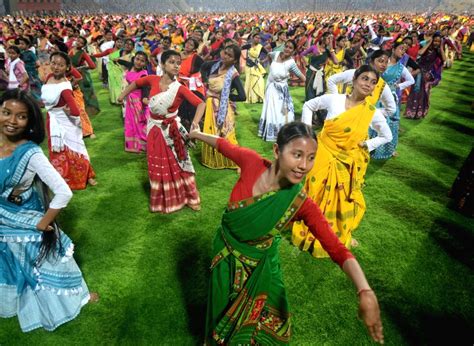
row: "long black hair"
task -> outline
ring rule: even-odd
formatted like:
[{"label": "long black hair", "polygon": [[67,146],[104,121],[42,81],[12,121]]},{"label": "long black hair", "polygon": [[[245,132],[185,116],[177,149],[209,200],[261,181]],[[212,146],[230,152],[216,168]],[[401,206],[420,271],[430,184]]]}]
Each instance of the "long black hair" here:
[{"label": "long black hair", "polygon": [[[41,110],[37,102],[23,90],[19,89],[12,89],[4,92],[0,99],[0,105],[3,105],[6,101],[13,100],[20,102],[26,106],[28,119],[27,125],[21,137],[34,142],[39,145],[42,143],[45,137],[45,129],[44,122]],[[46,231],[42,233],[42,242],[40,247],[40,251],[36,259],[36,263],[39,264],[51,254],[55,253],[59,244],[59,253],[61,250],[61,245],[58,241],[59,237],[59,228],[55,220],[52,225],[54,231]],[[49,209],[49,204],[51,200],[48,187],[36,175],[35,180],[35,187],[42,201],[45,210]]]},{"label": "long black hair", "polygon": [[[39,265],[46,259],[51,256],[58,256],[62,251],[62,245],[60,239],[60,228],[57,221],[55,219],[52,224],[53,230],[47,231],[42,232],[42,240],[39,253],[35,261],[35,265]],[[48,186],[36,176],[34,183],[40,197],[42,201],[45,211],[49,209],[51,198]]]},{"label": "long black hair", "polygon": [[239,46],[235,44],[229,44],[222,49],[227,50],[232,50],[234,57],[235,62],[234,65],[237,71],[240,73],[240,64],[241,50]]},{"label": "long black hair", "polygon": [[312,128],[308,125],[302,122],[298,121],[293,121],[282,126],[278,133],[276,143],[281,153],[286,145],[293,140],[300,138],[308,138],[313,139],[317,141],[316,135]]},{"label": "long black hair", "polygon": [[145,60],[146,64],[145,65],[141,70],[146,69],[146,65],[147,65],[149,60],[148,59],[148,54],[143,51],[139,51],[135,53],[135,54],[131,60],[131,67],[129,69],[130,72],[134,67],[135,58],[138,56],[143,56]]},{"label": "long black hair", "polygon": [[14,100],[23,103],[27,109],[28,120],[26,128],[22,135],[22,139],[26,139],[34,142],[37,144],[41,144],[45,137],[45,127],[43,118],[40,107],[36,101],[24,91],[20,89],[11,89],[4,92],[0,98],[0,105],[3,105],[5,101]]}]

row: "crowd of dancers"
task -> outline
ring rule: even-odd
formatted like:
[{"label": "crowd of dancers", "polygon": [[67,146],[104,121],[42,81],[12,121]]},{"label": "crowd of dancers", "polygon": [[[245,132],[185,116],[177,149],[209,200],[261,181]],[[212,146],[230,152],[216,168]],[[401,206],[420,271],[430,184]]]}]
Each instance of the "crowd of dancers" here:
[{"label": "crowd of dancers", "polygon": [[[200,162],[210,169],[237,169],[239,175],[214,242],[206,328],[206,343],[235,344],[266,343],[287,344],[291,334],[289,312],[277,253],[281,230],[291,227],[293,244],[317,257],[331,257],[353,281],[359,295],[361,315],[374,341],[384,342],[377,299],[350,249],[358,244],[352,236],[367,210],[363,196],[364,176],[370,159],[389,159],[396,157],[402,103],[406,103],[404,117],[417,120],[428,116],[431,89],[440,82],[443,68],[450,68],[455,60],[462,59],[463,44],[474,51],[474,17],[437,14],[426,16],[393,14],[377,15],[268,14],[252,15],[122,15],[43,17],[3,17],[0,70],[3,93],[0,102],[0,290],[4,298],[0,303],[0,317],[18,316],[23,332],[42,327],[50,331],[76,317],[83,305],[99,296],[90,293],[72,256],[73,243],[54,221],[73,195],[71,191],[102,184],[92,166],[84,139],[97,137],[91,118],[101,112],[90,71],[96,68],[103,87],[107,89],[110,103],[122,108],[124,120],[124,150],[131,153],[146,153],[150,186],[150,212],[171,213],[186,207],[199,211],[201,203],[189,148],[202,141]],[[237,102],[262,103],[257,136],[273,143],[273,161],[266,160],[252,150],[238,146],[236,131]],[[305,99],[300,121],[296,121],[291,86],[304,87]],[[49,161],[38,147],[47,135]],[[46,125],[39,107],[46,109]],[[49,200],[48,188],[55,196]]]}]

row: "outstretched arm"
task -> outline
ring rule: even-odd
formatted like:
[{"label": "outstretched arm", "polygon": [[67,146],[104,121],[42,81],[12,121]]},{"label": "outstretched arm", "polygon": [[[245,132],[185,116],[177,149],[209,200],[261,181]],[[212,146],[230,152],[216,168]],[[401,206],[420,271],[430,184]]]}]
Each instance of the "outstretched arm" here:
[{"label": "outstretched arm", "polygon": [[133,82],[127,86],[122,92],[117,99],[118,104],[119,103],[122,103],[125,97],[130,93],[138,88],[137,84],[134,82]]},{"label": "outstretched arm", "polygon": [[359,300],[359,316],[364,322],[372,338],[377,342],[382,343],[384,342],[383,329],[380,314],[380,310],[376,295],[370,287],[360,266],[356,259],[352,258],[345,261],[343,265],[343,270],[352,281],[357,288]]},{"label": "outstretched arm", "polygon": [[363,320],[367,327],[372,338],[377,342],[383,343],[383,331],[380,316],[380,311],[376,296],[370,287],[358,262],[345,246],[342,244],[334,232],[317,204],[309,198],[308,198],[298,212],[296,220],[303,220],[314,237],[319,240],[323,248],[329,255],[333,261],[337,263],[352,281],[356,287],[359,298],[359,315]]},{"label": "outstretched arm", "polygon": [[201,141],[215,148],[217,147],[217,141],[219,137],[214,135],[206,134],[200,131],[199,125],[199,121],[195,118],[195,121],[194,119],[189,133],[189,137],[192,139],[196,139]]}]

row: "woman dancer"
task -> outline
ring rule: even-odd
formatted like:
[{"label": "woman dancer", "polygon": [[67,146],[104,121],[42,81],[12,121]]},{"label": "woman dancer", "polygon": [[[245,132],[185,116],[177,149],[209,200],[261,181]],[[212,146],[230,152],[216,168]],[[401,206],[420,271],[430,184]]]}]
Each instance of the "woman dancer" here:
[{"label": "woman dancer", "polygon": [[82,75],[82,79],[79,83],[80,88],[83,94],[87,114],[92,116],[98,113],[100,109],[96,94],[95,95],[92,79],[88,70],[96,67],[95,63],[91,59],[89,55],[86,51],[87,47],[87,40],[83,37],[79,37],[76,42],[76,45],[69,53],[73,67],[75,67]]},{"label": "woman dancer", "polygon": [[[71,239],[59,229],[54,221],[62,208],[66,207],[73,194],[65,182],[44,155],[39,145],[44,140],[45,132],[42,114],[35,101],[23,91],[15,89],[5,92],[0,99],[0,213],[0,294],[0,317],[4,318],[18,316],[21,329],[25,332],[40,328],[52,331],[62,324],[76,318],[82,308],[90,299],[97,300],[97,294],[90,294],[81,273],[73,257],[73,245]],[[55,197],[50,201],[46,192],[49,187]]]},{"label": "woman dancer", "polygon": [[27,71],[26,71],[24,62],[20,58],[20,49],[16,46],[9,46],[7,49],[8,58],[5,64],[5,75],[2,77],[8,82],[7,89],[14,89],[19,88],[25,91],[29,91],[29,79]]},{"label": "woman dancer", "polygon": [[[196,52],[200,42],[190,37],[185,42],[183,51],[181,51],[182,62],[179,73],[179,81],[190,89],[195,95],[204,100],[205,90],[202,80],[200,70],[203,63],[203,60]],[[184,127],[189,131],[196,109],[185,100],[184,103],[180,106],[178,116],[179,116]]]},{"label": "woman dancer", "polygon": [[84,97],[80,88],[79,84],[82,79],[82,74],[78,70],[71,66],[71,69],[66,75],[71,84],[73,88],[73,94],[74,100],[80,111],[80,117],[83,137],[88,137],[92,139],[96,138],[91,121],[86,111]]},{"label": "woman dancer", "polygon": [[245,71],[245,85],[246,99],[245,103],[259,103],[263,102],[264,96],[264,76],[266,72],[260,62],[259,57],[261,53],[266,54],[266,51],[260,43],[260,37],[259,33],[254,33],[251,37],[251,43],[246,45],[242,46],[242,50],[247,50],[247,55]]},{"label": "woman dancer", "polygon": [[383,343],[382,327],[377,299],[356,259],[337,239],[317,205],[304,192],[302,181],[313,165],[317,145],[312,129],[304,124],[292,122],[282,127],[273,148],[274,161],[270,162],[251,150],[233,145],[224,139],[202,133],[194,125],[190,136],[216,148],[241,168],[241,175],[232,192],[214,241],[206,325],[206,344],[259,344],[264,345],[289,343],[291,334],[291,321],[285,288],[282,278],[278,248],[281,238],[280,233],[291,220],[303,220],[310,225],[310,230],[354,283],[358,293],[360,314],[374,340]]},{"label": "woman dancer", "polygon": [[36,100],[40,101],[41,85],[42,85],[38,74],[37,65],[39,65],[38,59],[35,53],[31,49],[31,44],[29,39],[24,37],[19,37],[16,41],[21,52],[20,55],[21,60],[24,62],[26,71],[27,71],[29,79],[29,90],[31,94]]},{"label": "woman dancer", "polygon": [[58,171],[68,184],[72,190],[86,189],[87,184],[96,185],[95,174],[91,165],[88,153],[83,140],[80,118],[80,110],[74,100],[71,84],[65,75],[71,68],[71,61],[68,55],[62,52],[55,52],[51,54],[51,67],[53,72],[42,87],[42,93],[41,98],[48,112],[48,119],[49,139],[48,143],[50,159],[52,164]]},{"label": "woman dancer", "polygon": [[442,69],[444,62],[446,59],[440,34],[435,34],[433,37],[428,39],[426,45],[420,49],[418,63],[421,70],[420,74],[417,79],[417,83],[413,86],[407,101],[405,117],[411,119],[418,119],[423,118],[428,114],[430,103],[430,95],[432,87],[436,86],[440,82]]},{"label": "woman dancer", "polygon": [[[306,186],[309,196],[318,204],[340,241],[347,247],[351,246],[352,233],[357,227],[365,213],[366,205],[361,189],[369,159],[369,152],[393,139],[384,115],[369,100],[369,96],[374,90],[379,78],[377,71],[369,65],[364,65],[354,72],[353,89],[351,95],[338,94],[327,94],[304,103],[302,118],[305,123],[311,124],[312,112],[321,109],[326,109],[328,113],[324,126],[318,137],[319,146],[313,168],[309,173],[306,180]],[[319,242],[307,229],[303,223],[294,223],[292,242],[303,250],[310,251],[314,257],[327,257],[328,255]],[[379,136],[368,140],[368,132],[369,126],[377,130]]]},{"label": "woman dancer", "polygon": [[[324,68],[324,77],[326,82],[329,77],[335,74],[342,72],[345,68],[345,66],[349,65],[348,60],[350,59],[348,55],[346,55],[346,46],[347,38],[344,36],[339,36],[336,40],[336,46],[333,53],[336,60],[336,62],[331,59],[328,60]],[[342,93],[343,87],[342,85],[338,85],[339,93]]]},{"label": "woman dancer", "polygon": [[329,32],[325,32],[316,44],[310,47],[301,53],[301,56],[305,56],[310,54],[309,63],[306,75],[305,100],[307,101],[323,94],[326,90],[324,82],[324,67],[329,58],[337,65],[338,61],[334,54],[334,50],[330,47],[331,41],[331,35]]},{"label": "woman dancer", "polygon": [[[408,46],[401,42],[396,42],[392,50],[392,54],[389,60],[389,65],[382,75],[382,77],[390,88],[396,104],[396,111],[386,118],[392,133],[392,140],[388,143],[379,147],[371,152],[371,157],[375,159],[387,159],[393,156],[397,156],[396,149],[398,142],[398,134],[400,118],[401,95],[404,89],[414,84],[415,80],[409,70],[405,67],[408,61],[409,57],[406,53]],[[369,134],[372,137],[377,135],[376,131],[370,129]]]},{"label": "woman dancer", "polygon": [[184,86],[179,83],[176,79],[178,75],[181,62],[181,57],[179,53],[170,49],[162,54],[161,62],[164,73],[162,77],[153,75],[141,78],[130,84],[118,98],[118,102],[123,102],[124,97],[138,88],[151,87],[149,104],[150,112],[147,128],[147,149],[148,170],[151,188],[150,209],[153,212],[170,213],[181,209],[186,205],[195,210],[200,210],[200,199],[195,180],[195,171],[186,147],[188,135],[177,116],[179,107],[185,98],[196,108],[196,118],[201,117],[205,109],[205,103]]},{"label": "woman dancer", "polygon": [[283,52],[273,52],[269,54],[272,61],[270,66],[264,102],[260,119],[258,132],[258,136],[263,138],[266,141],[276,141],[279,130],[283,125],[294,120],[294,110],[293,101],[289,92],[288,79],[291,73],[299,77],[304,83],[305,79],[292,57],[296,48],[295,42],[290,40],[286,42]]},{"label": "woman dancer", "polygon": [[[232,144],[237,144],[235,125],[235,113],[234,108],[231,103],[238,101],[245,101],[245,92],[242,84],[240,80],[238,71],[235,66],[239,63],[241,51],[237,45],[232,44],[225,47],[222,52],[222,60],[215,62],[210,62],[203,64],[203,73],[208,86],[203,132],[225,138]],[[201,159],[201,163],[207,167],[215,169],[233,168],[237,168],[234,162],[221,154],[213,147],[203,143]],[[198,117],[193,120],[194,126],[198,125],[201,119]],[[237,91],[237,95],[232,93],[233,89]]]},{"label": "woman dancer", "polygon": [[109,97],[111,104],[117,104],[117,99],[120,94],[122,90],[124,74],[125,72],[123,67],[116,61],[119,59],[123,52],[122,48],[124,47],[124,39],[119,37],[118,37],[115,42],[113,49],[113,51],[108,54],[108,61],[107,65],[108,77]]},{"label": "woman dancer", "polygon": [[[369,98],[369,102],[373,104],[377,104],[385,117],[388,117],[396,111],[396,104],[390,88],[382,78],[378,78],[378,82]],[[350,69],[332,76],[327,80],[328,93],[336,94],[338,91],[337,84],[351,84],[353,80],[356,69]],[[370,57],[370,64],[379,74],[379,75],[384,73],[387,67],[390,54],[389,52],[382,50],[376,50]],[[352,86],[351,86],[345,91],[351,90]]]},{"label": "woman dancer", "polygon": [[[127,98],[125,105],[125,151],[138,153],[146,151],[146,127],[149,114],[149,107],[143,103],[142,98],[143,100],[142,90],[138,89],[130,93]],[[128,86],[137,80],[148,75],[148,74],[145,68],[148,61],[147,56],[145,52],[137,52],[132,61],[132,67],[125,74],[125,79]]]}]

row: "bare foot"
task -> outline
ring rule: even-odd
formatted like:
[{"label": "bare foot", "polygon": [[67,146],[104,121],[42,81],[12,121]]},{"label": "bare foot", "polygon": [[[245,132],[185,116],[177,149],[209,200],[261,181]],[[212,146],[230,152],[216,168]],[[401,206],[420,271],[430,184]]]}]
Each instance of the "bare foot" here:
[{"label": "bare foot", "polygon": [[199,204],[193,205],[189,205],[188,203],[188,207],[195,211],[200,211],[201,209],[201,205]]},{"label": "bare foot", "polygon": [[92,303],[97,303],[99,300],[99,296],[97,292],[90,292],[89,295],[90,295],[89,302]]},{"label": "bare foot", "polygon": [[392,155],[392,157],[398,157],[399,155],[397,151],[395,151]]},{"label": "bare foot", "polygon": [[359,242],[354,238],[352,238],[351,241],[351,247],[354,248],[358,247],[359,246]]},{"label": "bare foot", "polygon": [[97,138],[95,134],[93,132],[90,136],[90,139],[96,139]]},{"label": "bare foot", "polygon": [[93,178],[89,178],[88,180],[88,184],[92,186],[96,186],[98,184],[96,180]]}]

